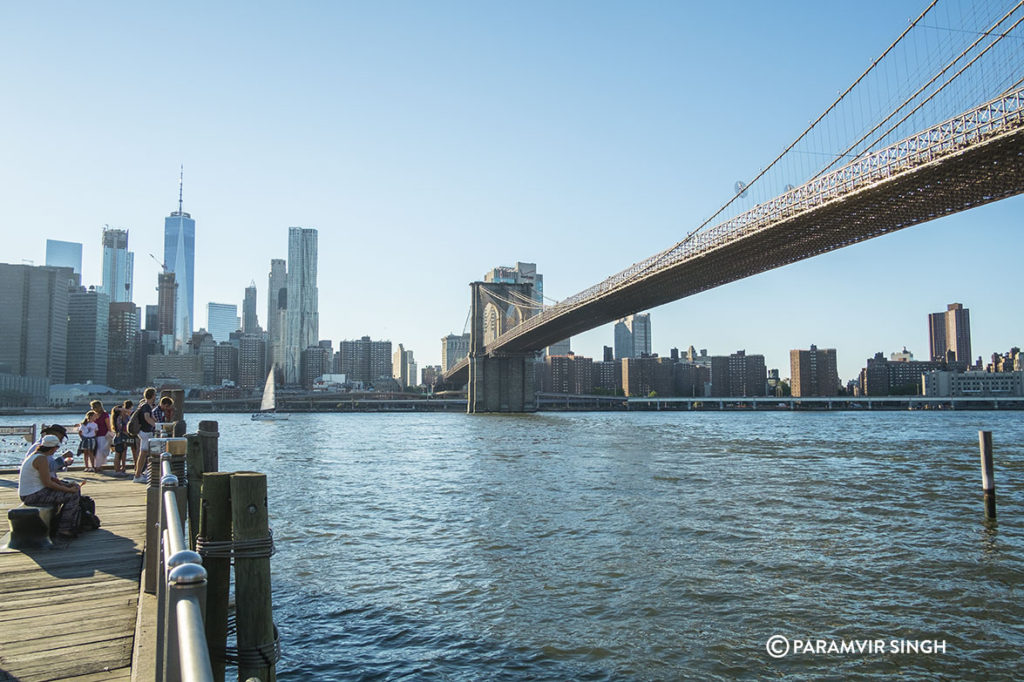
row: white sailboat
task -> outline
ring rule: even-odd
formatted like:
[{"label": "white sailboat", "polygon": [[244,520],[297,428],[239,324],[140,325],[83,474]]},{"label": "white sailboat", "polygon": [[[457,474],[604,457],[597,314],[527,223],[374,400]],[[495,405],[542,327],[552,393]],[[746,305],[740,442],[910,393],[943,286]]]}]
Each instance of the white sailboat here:
[{"label": "white sailboat", "polygon": [[258,421],[288,420],[288,415],[276,413],[275,383],[274,378],[274,372],[272,368],[267,378],[259,411],[252,414],[251,420]]}]

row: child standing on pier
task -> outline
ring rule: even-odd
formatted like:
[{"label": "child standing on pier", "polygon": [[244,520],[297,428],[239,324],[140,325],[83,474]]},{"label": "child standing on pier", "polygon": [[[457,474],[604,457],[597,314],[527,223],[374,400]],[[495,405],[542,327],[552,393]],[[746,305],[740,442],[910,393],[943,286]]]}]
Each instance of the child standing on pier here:
[{"label": "child standing on pier", "polygon": [[84,471],[88,472],[92,472],[96,471],[95,464],[95,456],[97,427],[95,420],[97,415],[94,411],[90,410],[85,417],[79,428],[80,443],[78,453],[83,454],[84,464]]}]

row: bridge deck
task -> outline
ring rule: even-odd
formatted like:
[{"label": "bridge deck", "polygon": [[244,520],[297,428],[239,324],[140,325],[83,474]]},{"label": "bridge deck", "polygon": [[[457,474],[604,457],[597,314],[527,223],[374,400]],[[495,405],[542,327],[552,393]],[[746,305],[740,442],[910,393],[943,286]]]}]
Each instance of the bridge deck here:
[{"label": "bridge deck", "polygon": [[[83,491],[95,500],[102,528],[85,533],[71,542],[57,542],[57,549],[26,552],[0,550],[0,680],[39,682],[51,680],[106,681],[130,680],[137,614],[145,525],[146,487],[126,480],[77,471],[67,474],[68,478],[89,480]],[[20,503],[17,494],[17,474],[0,474],[0,511],[6,524],[6,511]]]}]

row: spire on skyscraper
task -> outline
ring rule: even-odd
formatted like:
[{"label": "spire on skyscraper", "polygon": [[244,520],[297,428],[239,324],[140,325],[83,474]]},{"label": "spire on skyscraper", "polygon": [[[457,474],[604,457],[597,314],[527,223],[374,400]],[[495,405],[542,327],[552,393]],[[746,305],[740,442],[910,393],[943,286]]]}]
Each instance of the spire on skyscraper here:
[{"label": "spire on skyscraper", "polygon": [[183,209],[183,200],[182,196],[183,188],[183,163],[180,168],[179,183],[179,215]]}]

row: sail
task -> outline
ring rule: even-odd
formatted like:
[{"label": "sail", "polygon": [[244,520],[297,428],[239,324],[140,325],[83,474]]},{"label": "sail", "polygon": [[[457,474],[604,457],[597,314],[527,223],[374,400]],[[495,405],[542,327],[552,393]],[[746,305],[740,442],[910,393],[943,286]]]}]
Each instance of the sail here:
[{"label": "sail", "polygon": [[272,369],[268,375],[264,390],[260,407],[260,411],[269,411],[274,410],[276,406],[275,393],[274,373]]}]

